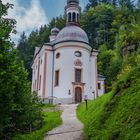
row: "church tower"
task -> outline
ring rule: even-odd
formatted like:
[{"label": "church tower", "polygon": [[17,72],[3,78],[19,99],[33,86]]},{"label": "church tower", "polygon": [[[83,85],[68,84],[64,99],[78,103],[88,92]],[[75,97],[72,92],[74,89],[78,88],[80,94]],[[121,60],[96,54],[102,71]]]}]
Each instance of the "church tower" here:
[{"label": "church tower", "polygon": [[69,25],[79,25],[80,16],[81,8],[79,5],[79,0],[67,0],[67,6],[65,8],[66,18],[67,16],[66,21],[67,21],[66,24]]}]

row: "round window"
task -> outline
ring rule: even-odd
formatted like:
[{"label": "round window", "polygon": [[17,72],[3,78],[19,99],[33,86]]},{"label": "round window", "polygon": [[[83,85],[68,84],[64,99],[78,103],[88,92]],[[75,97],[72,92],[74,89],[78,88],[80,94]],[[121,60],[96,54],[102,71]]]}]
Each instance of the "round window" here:
[{"label": "round window", "polygon": [[57,53],[56,55],[56,59],[58,59],[60,57],[60,53]]},{"label": "round window", "polygon": [[76,51],[75,54],[76,57],[81,57],[82,55],[80,51]]}]

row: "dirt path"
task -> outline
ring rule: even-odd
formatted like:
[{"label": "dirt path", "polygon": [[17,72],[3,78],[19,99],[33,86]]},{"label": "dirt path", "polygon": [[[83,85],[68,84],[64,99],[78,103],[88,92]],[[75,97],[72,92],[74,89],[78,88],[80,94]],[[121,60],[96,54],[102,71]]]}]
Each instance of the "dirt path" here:
[{"label": "dirt path", "polygon": [[63,124],[60,126],[56,128],[49,132],[48,133],[46,137],[45,136],[44,140],[83,140],[83,126],[81,122],[77,119],[76,115],[76,111],[77,105],[73,104],[71,105],[61,105],[61,107],[63,111],[62,116],[61,116],[63,120]]}]

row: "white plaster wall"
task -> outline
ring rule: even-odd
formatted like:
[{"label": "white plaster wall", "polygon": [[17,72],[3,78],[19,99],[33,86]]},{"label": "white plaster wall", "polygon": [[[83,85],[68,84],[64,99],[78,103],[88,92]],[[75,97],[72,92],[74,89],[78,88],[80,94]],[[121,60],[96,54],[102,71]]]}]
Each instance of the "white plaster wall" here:
[{"label": "white plaster wall", "polygon": [[[57,59],[55,58],[55,66],[54,64],[55,70],[60,70],[59,86],[57,87],[54,86],[54,96],[58,98],[72,98],[74,95],[73,90],[73,86],[72,82],[75,82],[75,68],[82,68],[83,74],[83,83],[86,83],[84,87],[84,94],[90,96],[91,92],[90,94],[90,50],[86,49],[82,47],[80,48],[73,45],[67,47],[68,44],[64,44],[67,45],[61,48],[58,47],[55,52],[55,56],[59,52],[61,56]],[[83,64],[82,67],[77,67],[74,65],[74,61],[77,59],[79,59],[81,60]],[[74,55],[75,51],[81,51],[82,55],[82,57],[77,57]],[[68,95],[69,88],[71,91],[71,95]],[[55,76],[54,79],[55,81]]]},{"label": "white plaster wall", "polygon": [[[94,56],[92,53],[91,60],[91,68],[90,66],[91,70],[91,77],[90,82],[91,80],[90,87],[90,94],[91,92],[90,96],[91,94],[90,99],[94,99],[94,96],[96,99],[97,95],[96,97],[97,93],[97,89],[98,91],[97,86],[97,56],[96,55],[98,54],[94,54]],[[94,95],[93,93],[94,91]]]},{"label": "white plaster wall", "polygon": [[46,71],[46,91],[45,98],[49,98],[48,97],[50,98],[52,95],[52,80],[53,66],[52,68],[53,62],[53,51],[46,51],[47,55],[47,63],[46,68],[47,66]]},{"label": "white plaster wall", "polygon": [[[47,55],[46,71],[46,86],[45,84],[46,89],[45,98],[47,98],[51,96],[52,90],[52,66],[53,56],[53,52],[49,46],[49,48],[48,50],[48,46],[43,46],[41,50],[37,56],[35,57],[34,62],[32,66],[33,70],[32,85],[32,91],[34,91],[33,86],[34,82],[35,84],[35,79],[37,82],[38,74],[38,63],[40,59],[40,67],[39,72],[40,70],[39,76],[39,78],[41,74],[41,86],[39,90],[38,88],[38,96],[42,98],[43,98],[43,88],[44,76],[45,56],[45,52]],[[42,59],[42,63],[41,65],[41,61]],[[36,68],[37,65],[37,70]],[[34,72],[35,69],[35,74]]]},{"label": "white plaster wall", "polygon": [[[36,91],[37,87],[37,81],[38,67],[38,55],[34,60],[34,62],[32,66],[32,92],[35,91]],[[36,81],[36,86],[35,83],[35,79]],[[34,84],[34,89],[33,87]]]},{"label": "white plaster wall", "polygon": [[[40,87],[39,89],[38,87],[38,96],[41,97],[42,97],[42,91],[43,79],[42,81],[43,77],[42,78],[43,74],[42,70],[43,72],[43,65],[44,61],[43,57],[44,59],[43,55],[41,55],[39,56],[40,64],[39,75],[39,79],[38,83]],[[40,83],[40,74],[41,76],[41,86]],[[42,59],[42,63],[41,65],[41,61]]]}]

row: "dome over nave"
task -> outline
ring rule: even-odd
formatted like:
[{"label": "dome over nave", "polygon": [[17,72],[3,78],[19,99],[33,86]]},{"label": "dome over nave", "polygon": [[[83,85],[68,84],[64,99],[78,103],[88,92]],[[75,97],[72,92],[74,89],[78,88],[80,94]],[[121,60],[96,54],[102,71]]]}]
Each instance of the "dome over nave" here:
[{"label": "dome over nave", "polygon": [[58,34],[55,40],[55,43],[63,42],[64,40],[64,42],[67,41],[75,41],[80,42],[89,43],[88,37],[85,31],[79,27],[74,25],[70,25],[72,26],[67,26],[62,29]]}]

